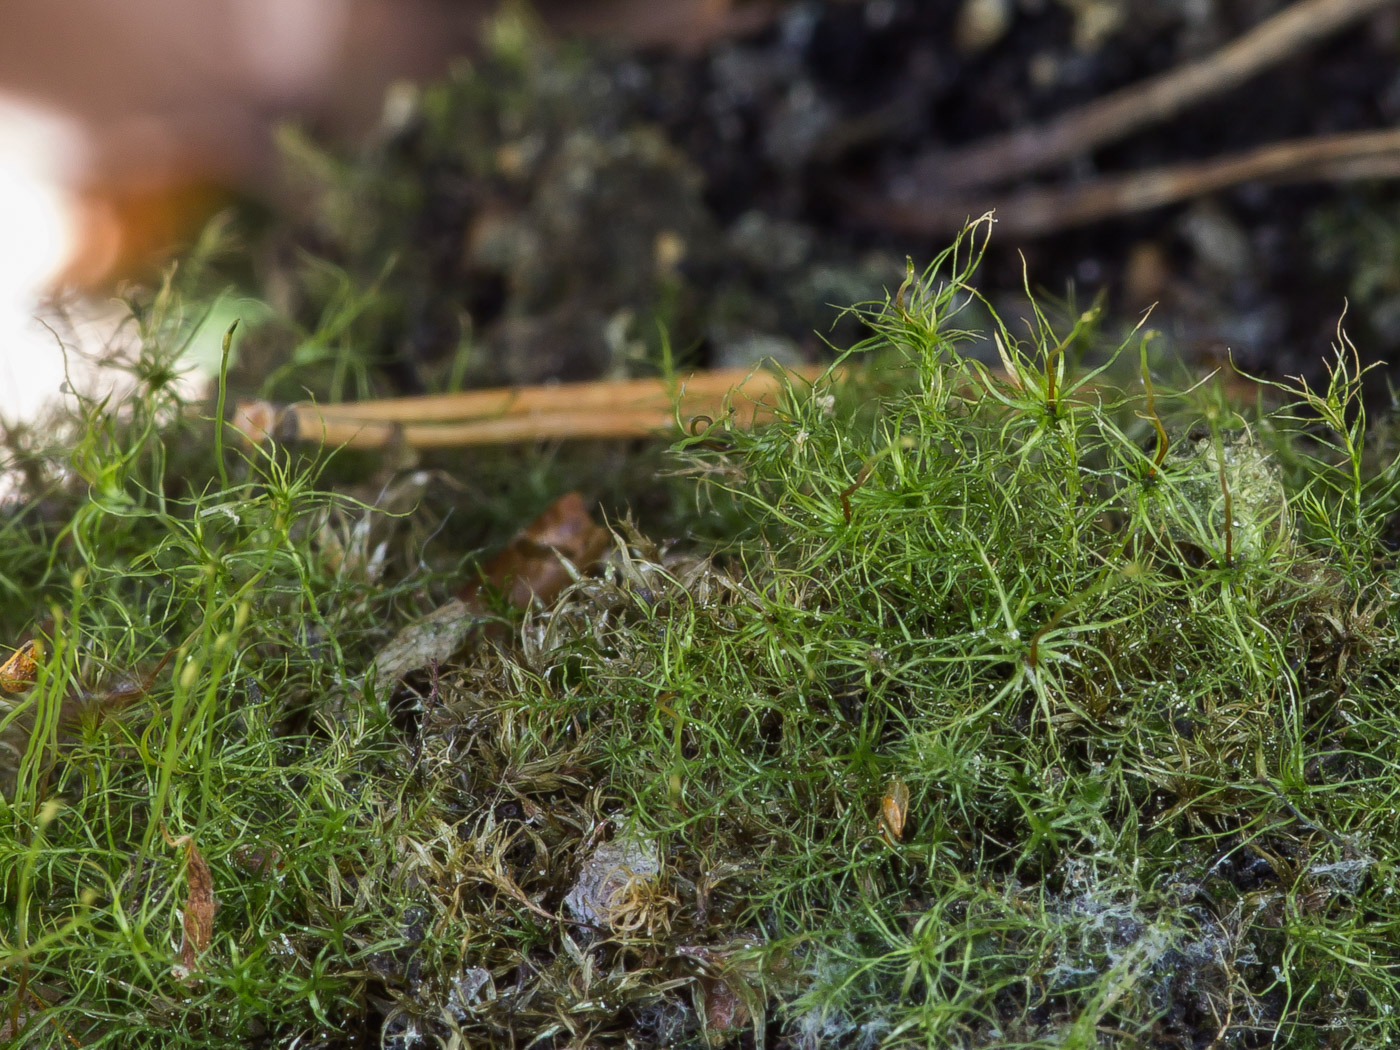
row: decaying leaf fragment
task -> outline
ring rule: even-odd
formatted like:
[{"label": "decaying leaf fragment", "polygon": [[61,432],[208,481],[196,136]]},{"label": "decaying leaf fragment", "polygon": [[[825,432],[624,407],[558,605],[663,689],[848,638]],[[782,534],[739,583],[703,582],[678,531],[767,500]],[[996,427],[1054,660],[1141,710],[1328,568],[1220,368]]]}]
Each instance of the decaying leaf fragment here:
[{"label": "decaying leaf fragment", "polygon": [[16,693],[24,691],[34,684],[37,674],[37,661],[43,658],[43,645],[38,639],[30,639],[19,646],[15,651],[0,667],[0,690],[12,693]]},{"label": "decaying leaf fragment", "polygon": [[749,1026],[752,1021],[752,1012],[744,996],[742,982],[730,974],[713,977],[705,976],[699,980],[703,1000],[705,1037],[710,1046],[722,1046],[731,1042],[739,1031]]},{"label": "decaying leaf fragment", "polygon": [[762,943],[758,935],[748,932],[724,946],[706,945],[683,945],[678,947],[677,954],[698,964],[701,969],[696,985],[699,996],[698,1008],[703,1019],[705,1043],[713,1047],[730,1045],[740,1030],[755,1024],[762,1028],[765,1002],[761,979],[752,951]]},{"label": "decaying leaf fragment", "polygon": [[534,598],[546,604],[553,601],[573,579],[574,572],[583,573],[593,567],[610,545],[610,533],[592,520],[580,493],[573,491],[560,497],[516,535],[510,544],[484,566],[481,579],[470,583],[458,594],[464,601],[475,601],[484,586],[499,591],[511,607],[526,608]]},{"label": "decaying leaf fragment", "polygon": [[565,906],[577,920],[623,934],[636,933],[643,930],[650,936],[669,923],[669,908],[677,902],[663,890],[661,875],[662,862],[659,848],[653,839],[625,833],[609,841],[601,843],[584,860],[577,880],[565,898]]},{"label": "decaying leaf fragment", "polygon": [[162,828],[166,843],[173,848],[183,846],[185,850],[187,894],[183,910],[183,933],[181,949],[182,967],[187,977],[196,970],[199,956],[207,949],[212,939],[213,923],[217,907],[217,899],[213,891],[212,877],[207,863],[200,853],[191,834],[173,838]]},{"label": "decaying leaf fragment", "polygon": [[80,689],[64,698],[60,714],[60,723],[66,729],[76,729],[84,725],[91,725],[116,715],[137,701],[147,696],[159,675],[177,651],[171,648],[151,670],[140,669],[115,675],[101,689]]},{"label": "decaying leaf fragment", "polygon": [[437,661],[444,662],[461,649],[472,629],[480,620],[480,614],[465,602],[454,598],[432,612],[405,627],[380,651],[375,661],[379,682],[387,684]]},{"label": "decaying leaf fragment", "polygon": [[556,501],[516,535],[510,544],[484,566],[480,579],[465,586],[454,599],[401,630],[378,655],[375,662],[380,682],[391,682],[435,662],[446,663],[463,647],[472,629],[482,621],[485,611],[481,598],[484,589],[498,590],[512,607],[524,609],[535,599],[550,604],[573,579],[574,574],[589,571],[599,560],[611,541],[609,532],[594,523],[579,492],[570,492]]}]

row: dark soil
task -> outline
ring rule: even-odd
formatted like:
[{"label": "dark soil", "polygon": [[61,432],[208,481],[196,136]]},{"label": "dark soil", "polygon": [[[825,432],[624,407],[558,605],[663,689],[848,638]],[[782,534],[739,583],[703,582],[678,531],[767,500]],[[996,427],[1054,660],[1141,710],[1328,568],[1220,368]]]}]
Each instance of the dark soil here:
[{"label": "dark soil", "polygon": [[[911,158],[1046,118],[1209,52],[1284,6],[1276,0],[1054,2],[1021,0],[1001,38],[975,55],[957,46],[960,3],[907,0],[793,3],[752,38],[720,41],[698,55],[530,45],[530,56],[487,54],[470,74],[438,88],[356,162],[351,186],[355,223],[338,228],[322,214],[291,241],[345,268],[365,287],[396,257],[371,334],[394,388],[410,392],[436,386],[445,360],[467,340],[473,347],[470,383],[517,382],[646,371],[660,352],[660,329],[682,359],[699,366],[816,358],[860,335],[853,322],[828,334],[837,306],[882,295],[902,278],[905,254],[920,265],[947,244],[944,238],[912,237],[851,215],[850,192],[908,193]],[[1228,358],[1252,372],[1278,376],[1317,368],[1348,302],[1347,328],[1367,360],[1392,357],[1400,340],[1400,193],[1388,182],[1281,186],[1250,183],[1211,197],[1038,239],[997,236],[980,282],[1014,315],[1024,268],[1036,290],[1083,305],[1103,292],[1115,332],[1130,326],[1154,302],[1153,323],[1188,362],[1212,364]],[[1056,183],[1221,155],[1274,141],[1383,126],[1400,114],[1400,14],[1389,12],[1285,61],[1236,90],[1041,178]],[[310,323],[326,299],[303,288],[292,310]],[[1084,40],[1090,7],[1109,17],[1109,31]]]},{"label": "dark soil", "polygon": [[[963,55],[954,44],[958,2],[795,3],[762,37],[722,45],[696,61],[655,57],[640,64],[647,77],[638,95],[643,113],[660,121],[705,171],[708,201],[723,224],[754,208],[819,230],[823,245],[853,253],[871,247],[926,260],[944,245],[852,224],[842,210],[843,188],[854,183],[896,193],[914,155],[932,148],[950,148],[1041,120],[1209,53],[1285,5],[1271,0],[1198,4],[1129,0],[1105,5],[1118,11],[1119,27],[1089,51],[1075,45],[1075,12],[1095,5],[1041,2],[1016,3],[1007,34],[980,55]],[[1400,219],[1400,196],[1393,185],[1380,183],[1282,188],[1254,183],[1211,198],[1037,240],[994,239],[986,284],[1014,290],[1021,282],[1022,252],[1032,280],[1054,294],[1073,286],[1084,302],[1103,289],[1115,313],[1127,319],[1152,302],[1160,304],[1153,318],[1191,359],[1220,357],[1228,349],[1246,369],[1279,375],[1313,367],[1330,342],[1345,300],[1352,300],[1348,327],[1368,358],[1393,357],[1400,338],[1394,250],[1371,223],[1393,230]],[[1400,20],[1391,12],[1289,60],[1237,90],[1047,176],[1055,182],[1224,155],[1274,141],[1386,126],[1400,116]],[[733,69],[753,70],[753,86],[736,86]]]}]

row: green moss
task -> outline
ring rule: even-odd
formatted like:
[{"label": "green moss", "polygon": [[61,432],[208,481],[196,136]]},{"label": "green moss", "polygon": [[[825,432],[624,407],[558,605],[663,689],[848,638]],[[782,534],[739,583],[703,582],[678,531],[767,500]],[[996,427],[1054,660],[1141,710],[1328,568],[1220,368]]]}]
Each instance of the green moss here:
[{"label": "green moss", "polygon": [[[207,424],[175,410],[155,383],[121,413],[89,405],[60,472],[53,458],[46,503],[12,510],[0,570],[20,617],[51,618],[38,683],[5,716],[14,759],[0,815],[1,959],[11,1011],[34,1045],[201,1046],[386,1044],[815,1046],[1380,1045],[1396,1037],[1397,716],[1393,560],[1386,545],[1397,477],[1388,423],[1366,427],[1356,357],[1341,343],[1327,389],[1285,388],[1293,405],[1249,421],[1210,396],[1118,392],[1108,384],[1139,347],[1085,375],[1064,360],[1095,319],[1019,341],[990,312],[1006,373],[959,354],[983,225],[888,299],[861,310],[875,337],[842,356],[861,378],[793,384],[777,421],[751,433],[718,424],[675,445],[670,482],[696,498],[696,533],[675,547],[652,543],[619,511],[617,546],[602,569],[426,679],[364,691],[377,647],[456,586],[426,569],[423,509],[392,518],[317,489],[317,465],[261,453],[214,463]],[[212,942],[191,967],[181,956],[181,922],[198,866],[165,836],[192,835],[220,904]],[[171,658],[123,712],[73,728],[59,725],[63,698],[160,662]]]},{"label": "green moss", "polygon": [[[1164,1045],[1274,1033],[1302,1043],[1344,1024],[1370,1041],[1389,1033],[1396,915],[1384,882],[1396,848],[1385,811],[1391,798],[1390,638],[1377,591],[1383,511],[1347,502],[1358,438],[1351,358],[1338,357],[1333,387],[1258,427],[1274,445],[1294,440],[1289,427],[1326,425],[1329,399],[1345,406],[1291,491],[1256,439],[1217,434],[1172,445],[1159,462],[1123,424],[1144,403],[1060,372],[1059,338],[1044,330],[1027,346],[1000,330],[1010,378],[957,356],[954,323],[974,261],[953,254],[869,317],[881,336],[846,360],[898,347],[909,368],[907,385],[856,407],[826,389],[796,389],[782,421],[755,433],[711,433],[677,447],[688,467],[749,511],[746,538],[713,561],[668,555],[632,536],[606,579],[588,582],[527,628],[525,650],[501,671],[471,673],[444,709],[430,747],[446,768],[467,769],[487,753],[507,754],[455,801],[469,811],[504,781],[543,827],[607,825],[618,841],[660,842],[665,860],[646,929],[567,930],[602,987],[553,989],[554,1024],[577,1040],[619,1039],[649,1000],[637,982],[692,984],[672,1005],[714,1043],[734,1037],[714,1020],[734,995],[779,1045],[1094,1045],[1109,1039]],[[559,880],[528,867],[563,847],[525,822],[517,879],[547,905],[560,900]],[[907,824],[898,842],[881,825],[882,796],[897,782],[909,789]],[[518,955],[477,936],[462,964],[503,973]],[[464,1020],[465,1030],[505,1023],[488,1003]],[[568,762],[571,782],[533,778]],[[464,749],[459,726],[478,727]]]}]

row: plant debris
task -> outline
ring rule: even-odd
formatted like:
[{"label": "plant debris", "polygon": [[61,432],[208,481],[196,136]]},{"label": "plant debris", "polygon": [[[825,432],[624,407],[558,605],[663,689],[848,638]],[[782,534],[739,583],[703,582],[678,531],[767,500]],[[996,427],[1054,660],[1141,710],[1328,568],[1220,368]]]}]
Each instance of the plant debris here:
[{"label": "plant debris", "polygon": [[199,958],[210,945],[218,904],[209,867],[190,834],[173,838],[163,830],[167,845],[174,849],[184,846],[186,891],[183,907],[182,934],[180,953],[183,980],[191,979],[197,970]]}]

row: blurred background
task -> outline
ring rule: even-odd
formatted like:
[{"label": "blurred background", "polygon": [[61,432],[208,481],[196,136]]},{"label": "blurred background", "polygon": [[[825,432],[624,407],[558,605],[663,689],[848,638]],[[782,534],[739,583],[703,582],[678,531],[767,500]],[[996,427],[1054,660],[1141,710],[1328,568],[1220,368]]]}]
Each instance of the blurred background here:
[{"label": "blurred background", "polygon": [[272,395],[282,362],[325,362],[329,396],[366,396],[498,383],[645,373],[671,354],[697,366],[814,361],[862,333],[834,307],[882,296],[948,244],[964,220],[995,206],[1000,221],[981,281],[1001,309],[1024,314],[1025,280],[1071,318],[1101,296],[1109,335],[1131,328],[1150,305],[1169,352],[1192,365],[1232,359],[1248,370],[1273,375],[1312,370],[1326,352],[1345,303],[1348,329],[1368,359],[1393,357],[1400,340],[1400,147],[1400,3],[1374,0],[542,0],[532,5],[468,0],[131,0],[119,6],[98,0],[10,0],[0,17],[0,416],[23,417],[58,390],[87,325],[105,347],[121,337],[120,299],[183,254],[188,294],[208,302],[210,324],[243,316],[242,378]]}]

